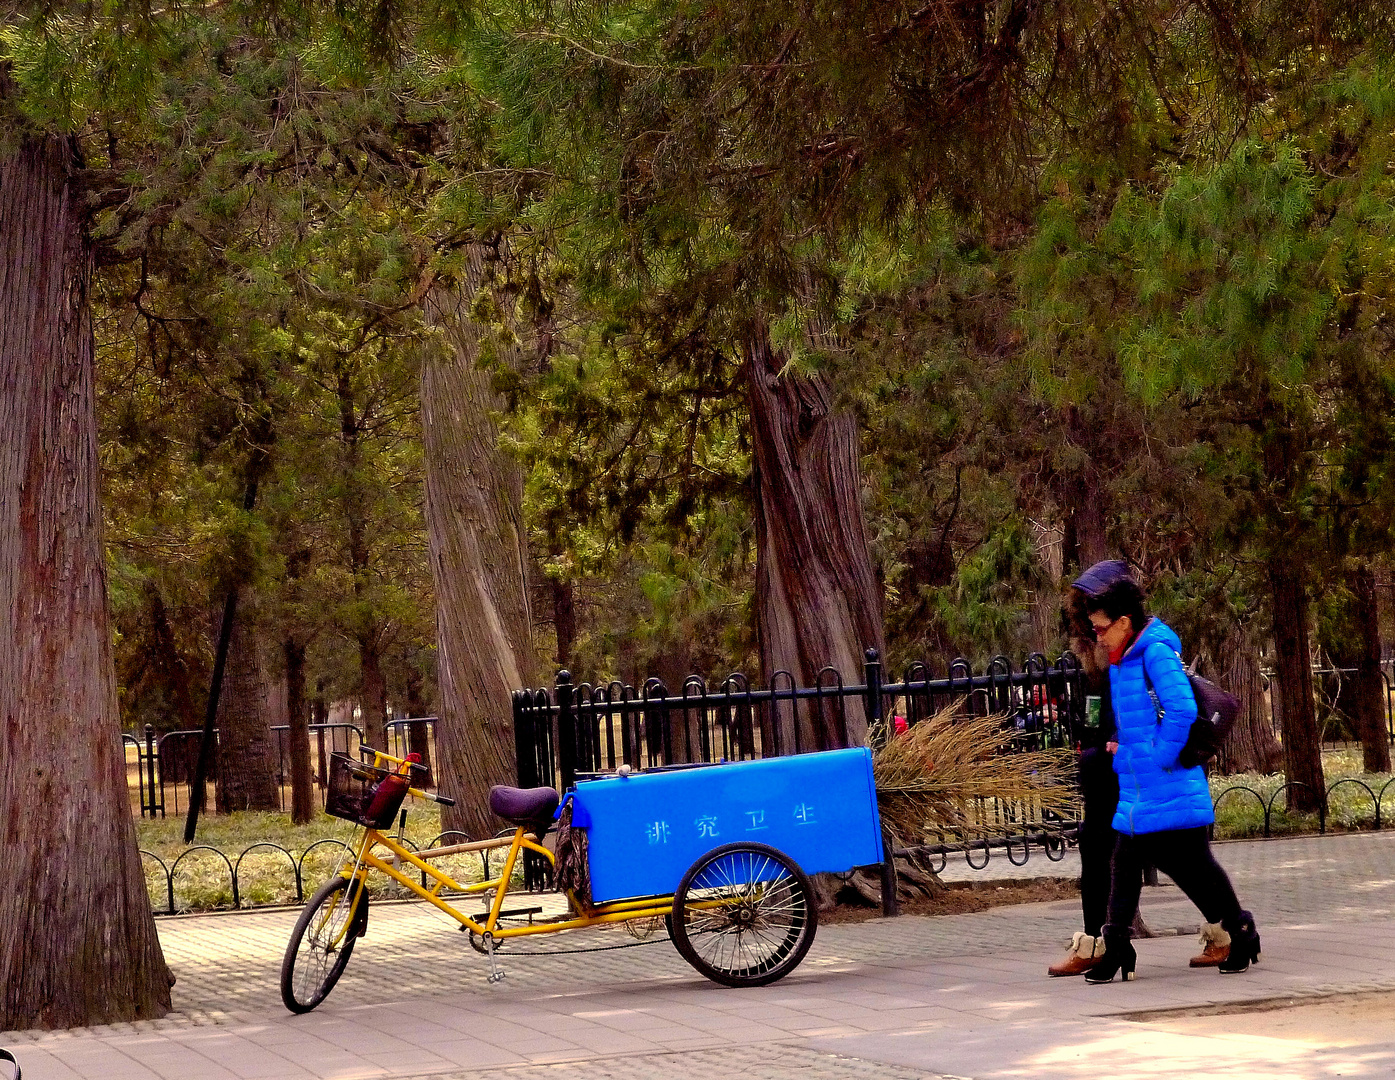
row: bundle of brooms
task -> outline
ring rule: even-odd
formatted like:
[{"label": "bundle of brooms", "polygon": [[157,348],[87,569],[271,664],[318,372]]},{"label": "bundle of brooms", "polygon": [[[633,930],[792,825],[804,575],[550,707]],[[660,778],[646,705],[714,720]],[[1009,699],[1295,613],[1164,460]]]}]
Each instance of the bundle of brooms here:
[{"label": "bundle of brooms", "polygon": [[1074,754],[1068,750],[1021,751],[1012,747],[1019,737],[1006,716],[963,716],[960,706],[952,706],[896,735],[877,729],[872,734],[874,779],[881,818],[898,847],[915,847],[954,832],[966,838],[989,824],[985,817],[1031,825],[1056,816],[1070,818],[1079,808],[1074,775]]}]

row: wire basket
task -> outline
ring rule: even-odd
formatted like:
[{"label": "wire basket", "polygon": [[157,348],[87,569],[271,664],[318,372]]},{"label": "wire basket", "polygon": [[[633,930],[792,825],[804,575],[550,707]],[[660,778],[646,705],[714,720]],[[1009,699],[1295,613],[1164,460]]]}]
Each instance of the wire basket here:
[{"label": "wire basket", "polygon": [[[328,814],[369,828],[382,829],[390,827],[407,793],[405,785],[377,808],[370,818],[369,813],[380,786],[394,771],[359,761],[345,754],[336,752],[331,755],[325,810]],[[428,772],[422,765],[410,764],[410,778],[411,786],[421,786]]]}]

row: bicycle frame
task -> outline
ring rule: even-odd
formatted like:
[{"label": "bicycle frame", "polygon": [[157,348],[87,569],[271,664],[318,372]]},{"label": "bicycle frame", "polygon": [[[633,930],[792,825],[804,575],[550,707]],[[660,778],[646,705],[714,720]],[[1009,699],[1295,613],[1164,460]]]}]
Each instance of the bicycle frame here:
[{"label": "bicycle frame", "polygon": [[[512,836],[413,852],[379,830],[367,828],[356,855],[354,868],[341,870],[342,877],[364,880],[369,869],[380,871],[460,923],[466,929],[482,935],[489,933],[496,939],[533,935],[671,914],[673,896],[615,902],[588,908],[579,904],[572,893],[566,893],[578,915],[569,919],[519,926],[498,926],[508,886],[520,854],[525,850],[539,853],[555,867],[555,856],[520,826]],[[503,849],[509,849],[498,877],[464,886],[426,860],[447,855]],[[484,923],[464,913],[439,895],[446,888],[468,895],[495,892]],[[429,889],[406,875],[398,867],[405,862],[436,882]],[[379,856],[372,850],[380,845],[393,855],[392,861]]]}]

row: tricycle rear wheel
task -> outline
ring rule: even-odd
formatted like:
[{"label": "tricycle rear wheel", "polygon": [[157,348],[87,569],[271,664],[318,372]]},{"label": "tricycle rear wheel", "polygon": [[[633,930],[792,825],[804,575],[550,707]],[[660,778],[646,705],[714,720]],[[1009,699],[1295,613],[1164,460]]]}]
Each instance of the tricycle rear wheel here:
[{"label": "tricycle rear wheel", "polygon": [[812,944],[817,926],[817,910],[808,878],[790,857],[768,845],[747,842],[724,845],[702,856],[685,874],[674,897],[670,931],[678,951],[696,970],[714,982],[733,987],[765,985],[779,980],[799,965]]}]

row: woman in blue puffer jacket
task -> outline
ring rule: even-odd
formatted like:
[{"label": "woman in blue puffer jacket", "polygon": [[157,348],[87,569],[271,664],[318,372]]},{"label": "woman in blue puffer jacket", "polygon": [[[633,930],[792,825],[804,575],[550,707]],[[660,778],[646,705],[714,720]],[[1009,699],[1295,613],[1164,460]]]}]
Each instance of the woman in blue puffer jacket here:
[{"label": "woman in blue puffer jacket", "polygon": [[1118,835],[1113,862],[1104,959],[1084,976],[1092,983],[1110,982],[1121,971],[1125,980],[1132,979],[1137,958],[1129,938],[1140,896],[1142,867],[1150,864],[1167,874],[1212,923],[1219,923],[1231,936],[1230,956],[1218,966],[1222,973],[1242,972],[1259,959],[1260,944],[1251,913],[1242,909],[1230,880],[1211,854],[1206,827],[1215,819],[1204,769],[1180,766],[1178,758],[1198,713],[1195,698],[1179,655],[1180,640],[1162,620],[1146,617],[1143,594],[1122,563],[1114,562],[1116,578],[1087,600],[1087,610],[1098,640],[1109,648],[1111,693],[1117,730],[1114,768],[1119,780],[1119,804],[1112,824]]}]

